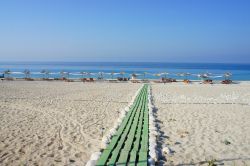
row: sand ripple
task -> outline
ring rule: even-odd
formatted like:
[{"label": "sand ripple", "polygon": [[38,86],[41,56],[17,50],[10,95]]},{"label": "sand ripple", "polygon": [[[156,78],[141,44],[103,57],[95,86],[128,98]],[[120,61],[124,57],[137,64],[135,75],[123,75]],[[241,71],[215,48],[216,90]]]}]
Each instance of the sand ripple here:
[{"label": "sand ripple", "polygon": [[250,85],[234,85],[230,86],[218,85],[176,85],[172,84],[170,85],[153,85],[153,94],[156,107],[158,107],[158,118],[162,133],[164,134],[158,139],[159,145],[170,147],[172,153],[166,154],[161,158],[164,165],[208,165],[208,161],[216,160],[217,164],[232,165],[250,165],[250,105],[243,105],[239,103],[243,103],[250,104]]},{"label": "sand ripple", "polygon": [[113,125],[119,113],[118,111],[126,106],[140,85],[95,83],[91,84],[58,82],[19,82],[2,82],[0,85],[0,133],[0,165],[68,165],[84,165],[92,153],[99,150],[101,139],[100,127],[105,127],[107,132]]}]

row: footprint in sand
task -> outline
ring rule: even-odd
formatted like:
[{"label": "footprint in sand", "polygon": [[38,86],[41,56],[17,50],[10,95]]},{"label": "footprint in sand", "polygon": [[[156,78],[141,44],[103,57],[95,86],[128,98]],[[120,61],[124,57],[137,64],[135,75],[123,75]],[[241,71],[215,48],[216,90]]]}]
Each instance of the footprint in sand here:
[{"label": "footprint in sand", "polygon": [[58,150],[62,150],[63,148],[63,146],[60,146],[59,145]]},{"label": "footprint in sand", "polygon": [[54,154],[49,154],[48,157],[54,157]]},{"label": "footprint in sand", "polygon": [[76,153],[75,156],[76,158],[80,158],[85,154],[81,152],[80,153]]},{"label": "footprint in sand", "polygon": [[55,162],[62,162],[62,159],[60,157],[56,157],[58,158],[54,159]]},{"label": "footprint in sand", "polygon": [[92,147],[92,144],[88,143],[90,144],[87,144],[87,147],[90,148]]}]

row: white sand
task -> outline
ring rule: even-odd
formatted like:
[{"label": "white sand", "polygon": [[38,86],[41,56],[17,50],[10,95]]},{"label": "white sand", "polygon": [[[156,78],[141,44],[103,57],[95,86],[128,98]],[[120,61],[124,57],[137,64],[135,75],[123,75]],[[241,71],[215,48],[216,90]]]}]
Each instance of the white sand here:
[{"label": "white sand", "polygon": [[102,135],[99,128],[104,127],[107,131],[112,127],[118,116],[118,111],[126,107],[132,96],[141,85],[139,84],[122,83],[118,84],[96,83],[78,83],[56,82],[39,82],[16,81],[12,82],[0,82],[0,161],[0,165],[22,165],[26,164],[31,165],[83,165],[88,161],[91,154],[99,150]]},{"label": "white sand", "polygon": [[[158,115],[157,119],[161,121],[160,126],[164,134],[158,140],[160,145],[169,147],[174,152],[171,154],[163,154],[167,161],[161,161],[165,165],[209,165],[205,161],[217,160],[220,164],[224,163],[224,165],[250,165],[250,84],[224,85],[185,85],[177,83],[178,84],[153,84],[153,94],[156,107],[158,107]],[[226,145],[225,141],[229,141],[231,144]]]},{"label": "white sand", "polygon": [[[112,127],[118,116],[118,110],[125,108],[141,84],[119,83],[78,83],[56,82],[43,82],[12,81],[0,83],[0,165],[83,165],[88,161],[91,154],[99,150],[101,139],[100,127],[105,127],[107,132]],[[152,91],[155,104],[158,109],[158,115],[157,119],[161,120],[160,127],[164,135],[157,140],[160,145],[169,147],[174,152],[171,154],[163,154],[168,161],[163,161],[163,165],[177,165],[186,164],[207,165],[206,161],[215,159],[220,163],[227,165],[250,165],[250,83],[245,83],[234,85],[185,85],[181,83],[174,83],[170,84],[152,84]],[[229,145],[225,145],[225,141],[230,141]]]}]

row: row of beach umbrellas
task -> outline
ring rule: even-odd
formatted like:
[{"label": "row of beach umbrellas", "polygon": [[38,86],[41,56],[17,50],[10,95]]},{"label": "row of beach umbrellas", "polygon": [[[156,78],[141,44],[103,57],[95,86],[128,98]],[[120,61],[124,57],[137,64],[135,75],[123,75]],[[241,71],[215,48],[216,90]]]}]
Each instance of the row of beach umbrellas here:
[{"label": "row of beach umbrellas", "polygon": [[113,80],[114,76],[120,75],[120,76],[124,77],[125,74],[127,74],[135,78],[138,77],[142,77],[145,79],[147,75],[149,75],[157,77],[163,77],[167,78],[168,75],[176,76],[180,77],[184,77],[187,79],[188,76],[194,76],[198,77],[202,79],[206,79],[219,78],[224,77],[225,79],[229,79],[232,75],[232,73],[228,72],[227,72],[223,74],[215,74],[207,72],[204,73],[194,74],[186,72],[180,73],[168,73],[170,72],[152,73],[147,72],[139,73],[134,73],[116,72],[109,72],[111,73],[105,72],[99,72],[95,73],[91,72],[83,72],[85,71],[77,72],[69,72],[65,71],[57,72],[51,72],[48,70],[43,70],[39,72],[31,72],[30,70],[26,69],[22,72],[15,72],[8,69],[3,72],[0,72],[0,73],[4,74],[8,77],[12,74],[24,74],[26,78],[29,78],[31,74],[34,75],[41,75],[41,74],[48,78],[50,74],[51,75],[58,74],[62,76],[60,77],[69,77],[70,75],[77,76],[83,76],[81,77],[88,76],[88,77],[95,76],[99,76],[97,77],[102,78],[106,75],[110,75]]}]

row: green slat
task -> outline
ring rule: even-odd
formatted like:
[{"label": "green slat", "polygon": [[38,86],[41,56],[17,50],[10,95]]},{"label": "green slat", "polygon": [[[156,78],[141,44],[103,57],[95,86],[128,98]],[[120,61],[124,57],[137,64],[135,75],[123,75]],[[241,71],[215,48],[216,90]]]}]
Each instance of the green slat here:
[{"label": "green slat", "polygon": [[140,103],[140,106],[139,106],[136,114],[133,120],[132,126],[128,134],[127,139],[125,142],[125,145],[123,149],[123,155],[121,154],[119,159],[118,162],[118,163],[122,163],[127,162],[127,160],[129,153],[130,149],[131,149],[134,138],[134,137],[136,130],[137,124],[141,113],[142,103]]},{"label": "green slat", "polygon": [[[106,149],[103,152],[100,158],[97,163],[98,166],[103,165],[128,165],[126,164],[133,165],[147,165],[148,143],[148,112],[147,103],[148,105],[147,93],[148,85],[144,85],[144,86],[136,97],[135,101],[123,121],[118,130],[112,138],[110,143]],[[129,158],[129,163],[128,161]]]},{"label": "green slat", "polygon": [[[119,140],[118,144],[115,149],[114,151],[117,153],[119,153],[125,141],[127,135],[132,124],[133,118],[134,118],[133,116],[130,120],[129,124],[127,125],[125,130],[123,134],[121,139]],[[113,152],[109,162],[108,161],[108,165],[110,165],[115,164],[116,160],[117,160],[118,154],[113,155]]]},{"label": "green slat", "polygon": [[137,155],[137,151],[131,151],[130,155],[129,166],[135,166],[136,164]]},{"label": "green slat", "polygon": [[98,166],[102,166],[106,164],[106,162],[111,154],[111,150],[104,150],[96,165]]},{"label": "green slat", "polygon": [[[110,156],[110,152],[114,147],[117,143],[118,141],[119,136],[115,137],[113,137],[111,141],[111,142],[107,148],[108,149],[110,150],[108,151],[104,151],[101,156],[100,159],[99,159],[97,164],[103,165],[107,162],[108,158],[107,156]],[[122,127],[122,128],[126,128],[124,127],[126,126]],[[138,106],[138,101],[137,104]],[[103,156],[105,157],[102,157]]]},{"label": "green slat", "polygon": [[129,154],[129,151],[123,150],[122,150],[120,154],[120,156],[118,162],[115,164],[120,165],[126,165],[127,163],[128,158]]},{"label": "green slat", "polygon": [[116,157],[117,159],[119,155],[119,151],[115,150],[112,152],[112,157],[107,164],[108,165],[110,166],[115,165]]},{"label": "green slat", "polygon": [[126,142],[125,141],[125,145],[124,149],[128,151],[129,151],[131,150],[134,139],[136,133],[137,127],[139,120],[140,117],[142,113],[142,110],[140,110],[138,111],[136,116],[132,127],[128,136],[128,138]]},{"label": "green slat", "polygon": [[140,152],[139,155],[139,159],[137,163],[138,166],[147,166],[147,152]]}]

